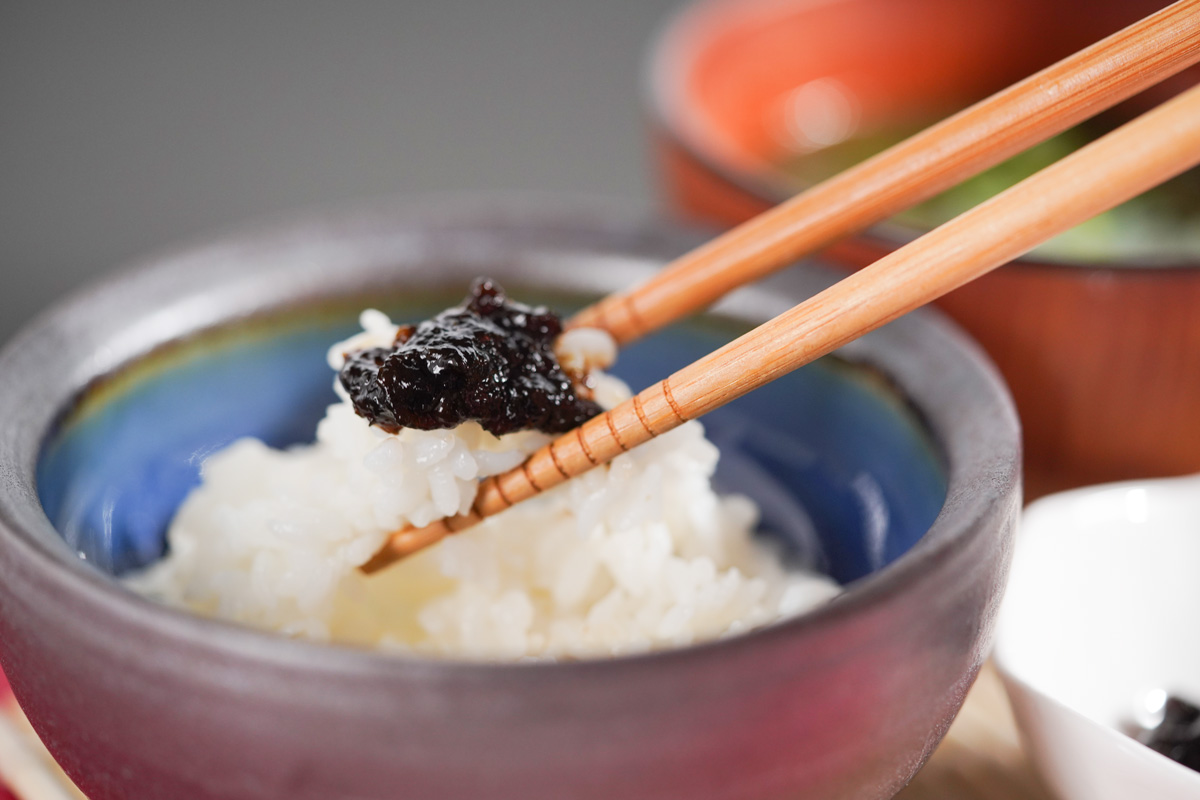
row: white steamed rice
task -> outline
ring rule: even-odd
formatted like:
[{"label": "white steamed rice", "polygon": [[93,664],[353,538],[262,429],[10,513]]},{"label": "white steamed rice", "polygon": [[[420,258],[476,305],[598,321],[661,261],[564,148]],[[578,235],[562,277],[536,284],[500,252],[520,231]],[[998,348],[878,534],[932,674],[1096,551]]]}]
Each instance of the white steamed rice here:
[{"label": "white steamed rice", "polygon": [[[452,430],[384,432],[357,416],[338,387],[342,398],[319,423],[316,443],[279,451],[251,439],[241,440],[205,461],[202,482],[181,507],[168,533],[169,553],[161,562],[128,580],[130,587],[166,603],[292,636],[372,645],[399,652],[458,657],[507,659],[613,655],[679,645],[732,634],[800,613],[831,598],[838,587],[824,576],[785,569],[775,551],[751,535],[759,513],[749,498],[717,496],[710,483],[719,453],[692,421],[611,462],[368,578],[357,570],[382,546],[389,532],[469,510],[479,480],[516,465],[550,438],[532,431],[496,437],[471,422]],[[330,365],[336,370],[349,349],[390,344],[397,328],[380,312],[365,312],[362,333],[330,350]],[[594,366],[607,360],[614,348],[605,335],[590,331],[564,338],[565,358]],[[592,371],[596,400],[607,408],[628,397],[628,388],[611,376]]]}]

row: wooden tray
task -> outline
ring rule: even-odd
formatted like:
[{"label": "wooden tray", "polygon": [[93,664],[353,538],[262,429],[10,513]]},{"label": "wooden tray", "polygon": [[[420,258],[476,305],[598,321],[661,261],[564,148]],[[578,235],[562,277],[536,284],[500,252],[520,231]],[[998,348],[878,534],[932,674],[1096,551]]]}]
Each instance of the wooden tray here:
[{"label": "wooden tray", "polygon": [[897,796],[896,800],[1052,800],[1053,796],[1036,775],[1022,747],[1001,679],[990,663],[984,667],[970,692],[962,710],[938,748],[910,785]]}]

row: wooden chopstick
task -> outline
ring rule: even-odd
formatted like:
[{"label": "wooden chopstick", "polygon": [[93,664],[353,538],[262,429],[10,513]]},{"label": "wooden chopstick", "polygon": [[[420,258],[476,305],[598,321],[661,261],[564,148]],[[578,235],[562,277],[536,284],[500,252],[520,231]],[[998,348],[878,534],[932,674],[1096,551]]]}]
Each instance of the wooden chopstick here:
[{"label": "wooden chopstick", "polygon": [[948,292],[1018,256],[1050,238],[1200,163],[1200,86],[1169,101],[823,291],[538,450],[520,467],[481,482],[471,513],[393,534],[386,547],[362,568],[368,573],[595,467],[636,446],[727,403]]},{"label": "wooden chopstick", "polygon": [[603,327],[622,345],[703,308],[739,286],[757,280],[838,239],[894,215],[1026,149],[1200,61],[1200,0],[1182,0],[1063,60],[775,207],[674,261],[648,281],[628,291],[613,294],[572,317],[567,327]]}]

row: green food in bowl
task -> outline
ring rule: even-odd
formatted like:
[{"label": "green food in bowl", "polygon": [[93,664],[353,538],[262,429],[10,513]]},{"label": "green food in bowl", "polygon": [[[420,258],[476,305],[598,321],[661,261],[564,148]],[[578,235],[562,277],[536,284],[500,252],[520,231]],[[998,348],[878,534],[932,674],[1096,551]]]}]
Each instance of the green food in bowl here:
[{"label": "green food in bowl", "polygon": [[[1200,259],[1200,169],[1193,169],[1147,192],[1058,236],[1033,251],[1046,259],[1072,262],[1157,264]],[[1095,119],[1075,127],[1017,155],[897,216],[894,221],[906,226],[926,229],[936,227],[1043,169],[1112,130],[1116,125]],[[896,127],[851,138],[846,141],[781,161],[785,175],[803,185],[811,185],[835,175],[918,132],[922,127]]]}]

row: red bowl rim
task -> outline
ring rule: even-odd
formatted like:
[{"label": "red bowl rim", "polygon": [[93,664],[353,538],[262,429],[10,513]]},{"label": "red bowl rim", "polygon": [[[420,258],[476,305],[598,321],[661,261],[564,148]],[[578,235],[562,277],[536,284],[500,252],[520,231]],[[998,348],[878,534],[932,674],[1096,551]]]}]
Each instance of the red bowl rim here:
[{"label": "red bowl rim", "polygon": [[[711,16],[730,13],[735,8],[744,15],[748,8],[755,11],[792,6],[797,0],[695,0],[669,15],[652,38],[643,63],[641,96],[644,111],[653,129],[718,179],[755,198],[774,205],[783,202],[796,193],[788,184],[768,174],[739,169],[720,157],[720,144],[709,135],[708,127],[686,102],[679,88],[683,82],[681,78],[696,59],[695,43],[689,36]],[[1155,274],[1200,268],[1200,261],[1165,260],[1142,263],[1119,261],[1099,264],[1050,258],[1043,255],[1026,254],[1005,267],[1097,272],[1108,274]],[[918,227],[891,220],[873,226],[853,236],[874,249],[889,252],[917,239],[926,231]]]}]

